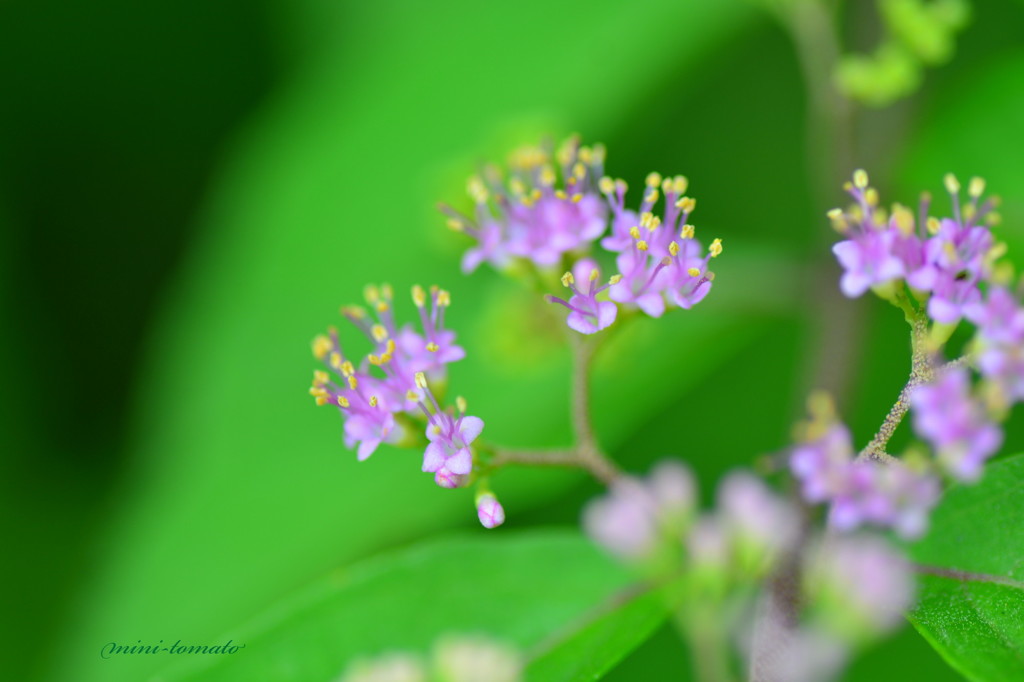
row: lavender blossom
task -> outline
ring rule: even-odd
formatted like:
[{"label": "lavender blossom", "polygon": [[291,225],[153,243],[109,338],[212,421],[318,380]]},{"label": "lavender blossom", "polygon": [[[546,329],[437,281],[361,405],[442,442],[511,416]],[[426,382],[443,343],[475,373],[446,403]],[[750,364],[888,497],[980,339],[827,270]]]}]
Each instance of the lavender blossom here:
[{"label": "lavender blossom", "polygon": [[690,471],[678,462],[668,460],[658,464],[646,479],[627,477],[618,478],[610,487],[608,495],[590,502],[584,511],[584,526],[589,535],[611,552],[626,559],[640,560],[652,557],[663,543],[676,543],[691,517],[695,503],[695,486]]},{"label": "lavender blossom", "polygon": [[914,594],[914,581],[909,565],[904,557],[880,538],[865,536],[833,536],[822,542],[808,557],[805,569],[805,589],[820,624],[827,630],[855,645],[895,627],[902,621],[904,611],[911,606]]},{"label": "lavender blossom", "polygon": [[799,519],[796,509],[789,503],[779,497],[758,478],[748,472],[733,472],[724,478],[718,489],[718,509],[725,532],[732,540],[741,570],[756,575],[765,575],[781,555],[796,539],[799,528]]},{"label": "lavender blossom", "polygon": [[[417,390],[410,390],[407,397],[409,401],[415,402],[427,418],[426,436],[429,442],[425,450],[422,468],[424,472],[435,473],[435,481],[443,487],[454,487],[452,483],[461,483],[463,479],[455,478],[468,475],[473,469],[473,458],[470,446],[483,429],[484,423],[480,418],[466,415],[466,402],[459,397],[456,401],[458,411],[454,414],[443,411],[428,385],[424,373],[417,373],[415,379]],[[425,399],[433,409],[429,409]]]},{"label": "lavender blossom", "polygon": [[977,365],[982,375],[998,387],[1004,398],[1013,401],[1024,400],[1024,308],[1010,291],[1002,287],[995,287],[989,290],[987,300],[964,308],[966,316],[978,326],[977,345]]},{"label": "lavender blossom", "polygon": [[475,204],[475,218],[470,218],[445,205],[440,208],[449,218],[449,226],[474,238],[478,244],[464,255],[462,270],[469,274],[483,262],[489,262],[498,269],[507,267],[513,257],[523,258],[541,267],[555,267],[568,252],[585,250],[606,231],[607,207],[593,184],[602,176],[605,152],[603,146],[581,147],[577,137],[565,141],[554,155],[547,148],[529,148],[514,154],[508,178],[496,167],[486,167],[483,177],[470,178],[468,191]]},{"label": "lavender blossom", "polygon": [[[682,195],[687,187],[687,180],[682,176],[664,179],[656,172],[647,177],[645,194],[638,214],[624,209],[625,182],[603,178],[600,185],[614,212],[613,234],[602,242],[605,247],[619,252],[616,262],[622,277],[611,286],[610,295],[612,300],[637,307],[650,316],[660,318],[669,303],[687,310],[704,298],[710,290],[714,274],[708,270],[708,261],[722,253],[721,240],[714,240],[706,255],[702,256],[700,243],[694,238],[694,228],[686,222],[696,203],[694,199]],[[664,217],[655,216],[652,211],[662,192],[665,196]],[[635,216],[637,221],[629,225]]]},{"label": "lavender blossom", "polygon": [[960,185],[952,175],[946,175],[945,183],[952,200],[954,217],[938,219],[927,215],[931,198],[922,198],[918,220],[908,208],[895,204],[890,215],[878,206],[878,192],[868,185],[868,175],[859,169],[845,187],[856,203],[848,210],[834,209],[828,213],[834,228],[847,238],[832,248],[844,272],[839,285],[847,297],[858,297],[873,287],[888,297],[895,291],[889,288],[893,283],[904,282],[921,295],[933,292],[927,306],[929,316],[940,323],[954,323],[980,298],[979,283],[988,277],[994,248],[994,239],[989,228],[981,222],[994,219],[992,200],[980,203],[985,184],[978,178],[972,179],[969,189],[969,204],[960,207]]},{"label": "lavender blossom", "polygon": [[987,418],[981,405],[972,397],[969,372],[961,367],[943,372],[933,383],[920,386],[911,394],[911,403],[914,413],[914,427],[917,433],[934,447],[939,461],[950,474],[961,481],[975,481],[980,477],[983,463],[996,453],[1002,443],[1003,435],[1001,429]]},{"label": "lavender blossom", "polygon": [[382,442],[396,442],[403,433],[394,420],[393,410],[401,407],[390,400],[390,394],[382,381],[355,367],[342,353],[336,331],[332,328],[328,335],[318,335],[313,342],[314,356],[325,364],[329,371],[315,370],[310,394],[314,396],[317,405],[332,405],[338,408],[344,420],[344,441],[347,448],[357,447],[357,456],[360,461],[367,459]]},{"label": "lavender blossom", "polygon": [[[566,272],[561,279],[562,283],[574,293],[568,301],[551,295],[546,296],[548,302],[560,304],[569,309],[567,324],[571,329],[584,334],[593,334],[611,325],[616,320],[617,310],[615,303],[608,301],[599,301],[596,297],[622,278],[618,275],[614,276],[603,286],[597,283],[600,278],[600,271],[593,260],[584,259],[577,262],[572,272]],[[578,289],[577,282],[587,282]]]},{"label": "lavender blossom", "polygon": [[849,430],[827,411],[807,426],[808,439],[793,450],[790,459],[790,468],[800,484],[803,497],[810,503],[830,503],[829,524],[838,530],[849,531],[867,525],[893,529],[904,538],[918,538],[927,530],[929,512],[937,503],[940,492],[938,479],[926,472],[915,472],[898,461],[882,465],[870,460],[856,461]]}]

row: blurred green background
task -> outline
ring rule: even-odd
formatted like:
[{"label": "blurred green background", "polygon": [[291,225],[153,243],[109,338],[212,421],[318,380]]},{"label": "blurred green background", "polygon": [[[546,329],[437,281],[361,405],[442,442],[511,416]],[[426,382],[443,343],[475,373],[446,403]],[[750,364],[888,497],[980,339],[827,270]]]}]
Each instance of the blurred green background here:
[{"label": "blurred green background", "polygon": [[[531,295],[485,268],[468,279],[457,270],[464,243],[433,210],[438,199],[465,206],[464,179],[482,159],[502,158],[513,146],[574,131],[609,146],[607,170],[637,186],[651,169],[690,177],[699,234],[725,240],[713,296],[695,310],[637,323],[606,349],[594,379],[598,434],[626,469],[641,471],[661,455],[680,455],[698,471],[706,500],[723,472],[784,448],[807,389],[826,383],[861,442],[870,436],[905,379],[909,354],[901,316],[877,301],[845,302],[832,292],[836,278],[817,183],[818,142],[808,136],[807,96],[792,41],[756,2],[445,3],[340,3],[321,0],[19,2],[0,3],[0,208],[4,327],[1,334],[4,538],[5,679],[111,681],[144,679],[159,663],[99,658],[104,642],[180,636],[196,642],[212,639],[341,564],[452,531],[479,534],[470,491],[441,491],[419,472],[416,454],[384,448],[362,465],[342,447],[340,422],[308,397],[311,336],[338,320],[337,305],[357,301],[366,281],[439,284],[453,291],[450,320],[469,356],[451,369],[452,385],[486,421],[489,438],[508,445],[543,446],[567,443],[567,355],[545,326],[551,313]],[[853,159],[877,177],[886,201],[914,202],[921,188],[938,193],[943,173],[982,174],[1004,199],[1002,235],[1024,263],[1024,3],[979,1],[950,64],[929,71],[917,95],[886,110],[858,112]],[[503,530],[575,525],[583,502],[599,490],[580,472],[509,471],[493,481],[509,516]],[[847,680],[957,679],[908,628],[857,662]],[[622,663],[609,680],[665,679],[665,669],[687,674],[679,642],[665,629]],[[868,50],[879,33],[873,3],[848,3],[849,47]],[[1024,446],[1024,424],[1010,424],[1007,453]]]}]

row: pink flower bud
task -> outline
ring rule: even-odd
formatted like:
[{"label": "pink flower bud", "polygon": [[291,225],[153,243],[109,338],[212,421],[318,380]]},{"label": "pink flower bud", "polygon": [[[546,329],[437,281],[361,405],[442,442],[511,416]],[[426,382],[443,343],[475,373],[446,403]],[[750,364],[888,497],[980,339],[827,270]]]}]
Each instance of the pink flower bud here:
[{"label": "pink flower bud", "polygon": [[503,507],[492,493],[485,493],[477,497],[476,503],[479,520],[484,527],[489,529],[494,528],[502,524],[505,519],[505,513]]}]

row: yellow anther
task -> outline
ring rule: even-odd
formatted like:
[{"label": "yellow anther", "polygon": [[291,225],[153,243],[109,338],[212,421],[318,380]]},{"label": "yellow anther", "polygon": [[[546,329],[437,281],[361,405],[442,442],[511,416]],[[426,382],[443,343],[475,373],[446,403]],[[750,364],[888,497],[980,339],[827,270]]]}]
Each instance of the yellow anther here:
[{"label": "yellow anther", "polygon": [[951,173],[947,173],[944,177],[944,184],[948,193],[953,194],[958,194],[961,186],[955,175]]},{"label": "yellow anther", "polygon": [[865,201],[868,206],[874,207],[878,205],[879,200],[879,196],[877,190],[873,188],[867,188],[864,194]]},{"label": "yellow anther", "polygon": [[395,352],[396,348],[396,342],[392,339],[388,339],[386,346],[386,354],[391,355]]},{"label": "yellow anther", "polygon": [[568,288],[574,284],[574,277],[571,272],[567,271],[561,277],[561,282],[564,286]]},{"label": "yellow anther", "polygon": [[390,353],[383,353],[380,358],[382,364],[386,364],[392,360],[393,355]]},{"label": "yellow anther", "polygon": [[430,352],[436,352],[439,350],[439,346],[435,343],[433,342],[429,342],[426,346],[426,350]]},{"label": "yellow anther", "polygon": [[439,425],[435,425],[431,428],[435,434],[440,434],[442,430],[440,426]]},{"label": "yellow anther", "polygon": [[531,191],[529,198],[533,203],[540,199],[543,195],[542,190],[536,188]]},{"label": "yellow anther", "polygon": [[384,299],[389,301],[393,299],[393,289],[391,285],[387,283],[381,284],[381,295]]},{"label": "yellow anther", "polygon": [[628,184],[624,180],[620,179],[614,180],[616,191],[620,193],[625,193],[628,189]]},{"label": "yellow anther", "polygon": [[574,166],[572,174],[576,178],[582,180],[586,175],[587,171],[586,166],[582,163],[577,162]]},{"label": "yellow anther", "polygon": [[655,230],[660,226],[661,222],[661,218],[655,215],[650,222],[650,225],[648,226],[649,230]]},{"label": "yellow anther", "polygon": [[418,401],[420,397],[416,392],[410,389],[406,393],[406,399],[414,402]]},{"label": "yellow anther", "polygon": [[662,181],[662,176],[656,172],[652,172],[646,176],[645,182],[648,187],[653,188],[657,188],[661,185]]},{"label": "yellow anther", "polygon": [[716,276],[714,272],[708,271],[704,274],[704,278],[709,281],[713,282]]},{"label": "yellow anther", "polygon": [[688,179],[684,176],[678,175],[673,178],[673,185],[672,189],[675,194],[680,195],[684,194],[688,187]]},{"label": "yellow anther", "polygon": [[318,385],[328,383],[330,379],[329,375],[325,372],[321,370],[314,370],[314,379],[313,381],[314,385]]},{"label": "yellow anther", "polygon": [[353,375],[347,377],[347,381],[350,388],[354,391],[358,386],[358,382],[357,378]]},{"label": "yellow anther", "polygon": [[338,368],[346,378],[347,377],[351,376],[355,373],[355,369],[351,361],[345,360]]},{"label": "yellow anther", "polygon": [[519,196],[524,194],[526,190],[526,187],[522,180],[518,178],[512,178],[509,182],[509,186],[510,190],[514,195]]},{"label": "yellow anther", "polygon": [[610,194],[614,191],[615,185],[614,181],[608,176],[604,176],[599,180],[598,185],[600,191],[605,194]]},{"label": "yellow anther", "polygon": [[616,274],[609,278],[609,284],[613,285],[618,283],[622,279],[622,275],[620,274]]},{"label": "yellow anther", "polygon": [[340,369],[342,362],[342,356],[337,352],[332,352],[329,358],[329,362],[330,366],[336,369]]},{"label": "yellow anther", "polygon": [[567,195],[565,191],[560,189],[561,190],[556,190],[554,193],[556,197],[557,198],[563,200],[567,199]]},{"label": "yellow anther", "polygon": [[680,235],[681,239],[690,239],[694,238],[695,232],[695,227],[690,224],[686,224],[682,227]]},{"label": "yellow anther", "polygon": [[337,399],[337,402],[339,406],[344,408],[348,408],[350,404],[347,398],[343,396],[339,395]]},{"label": "yellow anther", "polygon": [[599,278],[600,274],[599,270],[595,268],[593,268],[590,273],[589,278],[591,282],[595,281]]},{"label": "yellow anther", "polygon": [[314,356],[317,360],[323,360],[331,350],[333,347],[333,341],[325,335],[318,335],[313,339],[312,348]]},{"label": "yellow anther", "polygon": [[722,242],[720,238],[714,239],[709,247],[709,252],[713,258],[717,257],[723,252]]},{"label": "yellow anther", "polygon": [[381,358],[378,356],[370,353],[367,357],[368,361],[373,365],[378,366],[382,365]]},{"label": "yellow anther", "polygon": [[973,198],[978,198],[984,193],[986,181],[980,177],[972,177],[969,183],[968,194]]},{"label": "yellow anther", "polygon": [[556,177],[553,169],[549,166],[544,166],[541,171],[539,177],[540,183],[545,186],[550,186],[554,184]]},{"label": "yellow anther", "polygon": [[371,284],[364,287],[364,297],[368,304],[372,306],[378,302],[380,298],[380,293],[377,286]]},{"label": "yellow anther", "polygon": [[310,387],[309,394],[315,397],[328,395],[327,391],[323,388],[315,385]]},{"label": "yellow anther", "polygon": [[897,204],[893,208],[893,212],[892,216],[897,228],[904,236],[908,236],[912,234],[914,229],[914,217],[912,212],[907,208]]},{"label": "yellow anther", "polygon": [[593,152],[591,148],[586,146],[581,146],[578,151],[578,157],[581,162],[585,164],[590,164],[593,160]]},{"label": "yellow anther", "polygon": [[457,396],[455,400],[457,410],[461,413],[465,413],[467,409],[467,403],[463,396]]},{"label": "yellow anther", "polygon": [[641,251],[646,251],[648,250],[648,246],[647,242],[643,240],[639,240],[636,244],[637,248]]},{"label": "yellow anther", "polygon": [[842,188],[844,191],[849,192],[853,189],[853,184],[848,181],[843,183]]},{"label": "yellow anther", "polygon": [[996,212],[992,212],[986,215],[986,223],[992,226],[996,226],[1002,223],[1002,219],[1001,214]]},{"label": "yellow anther", "polygon": [[650,189],[646,194],[644,198],[644,202],[653,203],[657,201],[660,195],[658,189]]},{"label": "yellow anther", "polygon": [[873,212],[872,220],[875,226],[881,228],[885,226],[888,220],[888,214],[884,208],[879,208]]},{"label": "yellow anther", "polygon": [[446,290],[439,290],[437,293],[437,305],[440,307],[445,307],[450,306],[451,300],[450,293]]},{"label": "yellow anther", "polygon": [[972,221],[977,213],[976,206],[973,204],[968,204],[962,208],[963,218],[968,221]]},{"label": "yellow anther", "polygon": [[385,300],[380,300],[376,305],[376,309],[378,313],[382,313],[387,312],[390,308],[389,304]]},{"label": "yellow anther", "polygon": [[669,244],[668,250],[671,256],[674,257],[678,255],[679,250],[679,246],[677,242],[673,241]]},{"label": "yellow anther", "polygon": [[856,187],[860,189],[864,189],[868,187],[869,181],[868,175],[866,171],[862,169],[856,169],[853,174],[853,182]]},{"label": "yellow anther", "polygon": [[934,235],[938,233],[940,228],[941,223],[938,218],[932,217],[928,217],[926,221],[926,228],[929,234]]},{"label": "yellow anther", "polygon": [[843,218],[843,212],[841,208],[833,208],[826,213],[827,217],[833,221],[837,221]]},{"label": "yellow anther", "polygon": [[413,285],[411,292],[413,301],[416,306],[421,308],[426,304],[426,294],[421,285]]},{"label": "yellow anther", "polygon": [[687,274],[692,277],[697,277],[701,274],[699,269],[695,267],[692,267],[687,270]]},{"label": "yellow anther", "polygon": [[669,266],[672,262],[672,259],[668,256],[664,256],[660,261],[661,265],[665,266]]},{"label": "yellow anther", "polygon": [[583,194],[579,193],[577,193],[571,196],[571,200],[573,203],[577,203],[581,201],[583,197]]},{"label": "yellow anther", "polygon": [[1004,242],[998,242],[988,251],[987,256],[992,262],[999,259],[1006,255],[1008,251],[1008,245]]},{"label": "yellow anther", "polygon": [[370,406],[375,408],[378,404],[378,398],[375,396],[371,396],[368,401]]},{"label": "yellow anther", "polygon": [[665,177],[662,182],[660,188],[663,194],[667,194],[671,192],[673,187],[673,182],[671,178]]},{"label": "yellow anther", "polygon": [[652,212],[644,212],[640,214],[640,219],[639,226],[645,228],[649,227],[650,224],[654,217]]},{"label": "yellow anther", "polygon": [[640,239],[640,228],[637,226],[633,226],[630,230],[630,236],[635,240]]},{"label": "yellow anther", "polygon": [[696,200],[694,198],[686,197],[682,197],[675,203],[676,207],[687,213],[692,212],[695,208],[696,204]]},{"label": "yellow anther", "polygon": [[388,331],[383,325],[379,324],[375,324],[371,329],[371,333],[375,341],[380,342],[385,341],[388,337]]},{"label": "yellow anther", "polygon": [[316,405],[318,406],[322,406],[328,403],[328,396],[316,396],[315,401]]},{"label": "yellow anther", "polygon": [[471,176],[467,184],[467,191],[468,193],[475,203],[480,204],[488,202],[489,194],[487,188],[481,179],[477,176]]},{"label": "yellow anther", "polygon": [[356,319],[364,319],[366,316],[366,312],[361,306],[348,305],[350,306],[342,306],[340,311],[343,316],[350,317]]},{"label": "yellow anther", "polygon": [[465,228],[465,226],[461,220],[456,219],[452,218],[446,222],[447,226],[452,230],[462,232]]},{"label": "yellow anther", "polygon": [[418,388],[423,389],[427,388],[427,382],[424,372],[416,372],[415,375],[415,384]]}]

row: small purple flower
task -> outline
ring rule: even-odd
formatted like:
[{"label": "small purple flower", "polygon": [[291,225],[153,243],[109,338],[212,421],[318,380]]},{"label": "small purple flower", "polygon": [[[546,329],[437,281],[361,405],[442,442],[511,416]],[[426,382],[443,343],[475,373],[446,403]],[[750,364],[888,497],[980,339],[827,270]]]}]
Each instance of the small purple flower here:
[{"label": "small purple flower", "polygon": [[855,536],[829,536],[808,555],[805,570],[805,589],[823,624],[836,635],[855,643],[896,627],[903,619],[903,614],[912,605],[914,594],[914,580],[910,565],[900,552],[879,537]]},{"label": "small purple flower", "polygon": [[505,519],[505,513],[503,507],[494,495],[489,492],[478,495],[476,501],[477,511],[480,522],[485,528],[492,529],[504,523]]},{"label": "small purple flower", "polygon": [[690,471],[677,461],[667,460],[658,464],[646,479],[621,477],[612,484],[607,495],[589,503],[584,512],[584,526],[589,535],[611,552],[624,558],[636,560],[648,558],[655,554],[661,544],[678,542],[680,534],[689,521],[695,504],[695,485]]},{"label": "small purple flower", "polygon": [[790,457],[790,467],[793,474],[800,482],[804,499],[811,503],[818,503],[830,501],[846,487],[847,470],[853,458],[853,445],[849,431],[842,423],[834,422],[819,438],[796,447]]},{"label": "small purple flower", "polygon": [[834,497],[829,516],[829,524],[838,530],[850,531],[867,524],[884,528],[891,527],[901,536],[908,539],[920,538],[927,529],[930,512],[937,503],[941,492],[939,481],[928,473],[917,473],[898,462],[883,464],[870,461],[852,461],[845,467],[843,484]]},{"label": "small purple flower", "polygon": [[608,208],[594,186],[603,173],[604,147],[581,147],[577,137],[569,138],[553,155],[549,148],[527,148],[514,154],[507,179],[496,167],[487,167],[482,177],[470,178],[468,191],[475,204],[475,218],[466,217],[445,204],[440,208],[449,218],[449,226],[478,240],[478,245],[465,254],[462,265],[464,272],[470,273],[483,262],[489,262],[497,268],[505,268],[513,257],[523,258],[545,268],[557,265],[568,252],[585,250],[606,231]]},{"label": "small purple flower", "polygon": [[933,383],[920,386],[911,394],[911,403],[914,413],[914,428],[917,433],[935,448],[940,463],[956,478],[963,481],[976,481],[980,476],[984,462],[996,453],[1002,443],[1003,435],[1000,428],[988,420],[981,405],[972,397],[969,372],[961,367],[943,372]]},{"label": "small purple flower", "polygon": [[[429,442],[425,450],[422,471],[436,473],[435,481],[443,487],[458,487],[454,483],[462,483],[460,477],[468,475],[474,466],[471,445],[483,430],[484,423],[480,418],[466,415],[465,400],[457,399],[457,411],[454,415],[442,410],[428,385],[424,373],[418,373],[415,378],[417,390],[410,390],[407,398],[417,404],[428,420],[426,435]],[[429,409],[424,399],[428,401],[434,410]]]},{"label": "small purple flower", "polygon": [[718,508],[724,528],[738,546],[747,568],[761,572],[766,570],[782,552],[791,546],[799,531],[799,517],[795,508],[777,495],[764,483],[752,474],[740,471],[728,474],[720,484],[718,492]]},{"label": "small purple flower", "polygon": [[318,405],[335,405],[344,418],[344,441],[347,448],[357,447],[357,456],[360,461],[367,459],[382,442],[396,442],[402,434],[395,421],[392,412],[394,404],[389,402],[387,389],[381,381],[363,371],[357,370],[342,354],[336,330],[331,329],[329,335],[316,336],[313,343],[314,356],[325,364],[328,371],[318,370],[314,373],[313,385],[310,390]]},{"label": "small purple flower", "polygon": [[975,276],[969,275],[953,274],[945,270],[941,270],[936,279],[932,295],[928,302],[928,315],[937,322],[951,324],[959,321],[967,309],[978,304],[981,300],[981,294],[978,288],[978,281]]},{"label": "small purple flower", "polygon": [[[608,301],[598,301],[597,296],[619,280],[618,276],[613,277],[608,284],[602,285],[596,284],[600,278],[600,272],[595,261],[585,259],[577,262],[572,271],[564,274],[561,282],[574,293],[568,301],[551,295],[546,297],[549,302],[560,304],[569,309],[567,324],[571,329],[584,334],[593,334],[611,325],[616,320],[617,310],[615,303]],[[578,289],[576,282],[587,282]]]},{"label": "small purple flower", "polygon": [[833,252],[845,271],[840,282],[840,288],[847,297],[854,298],[860,296],[873,286],[883,284],[898,278],[904,274],[903,262],[892,253],[896,236],[893,232],[870,229],[849,239],[833,245]]},{"label": "small purple flower", "polygon": [[965,316],[979,328],[979,334],[984,341],[992,343],[1020,344],[1024,343],[1024,309],[1013,294],[1005,287],[994,287],[989,290],[986,300],[973,303],[964,307]]}]

